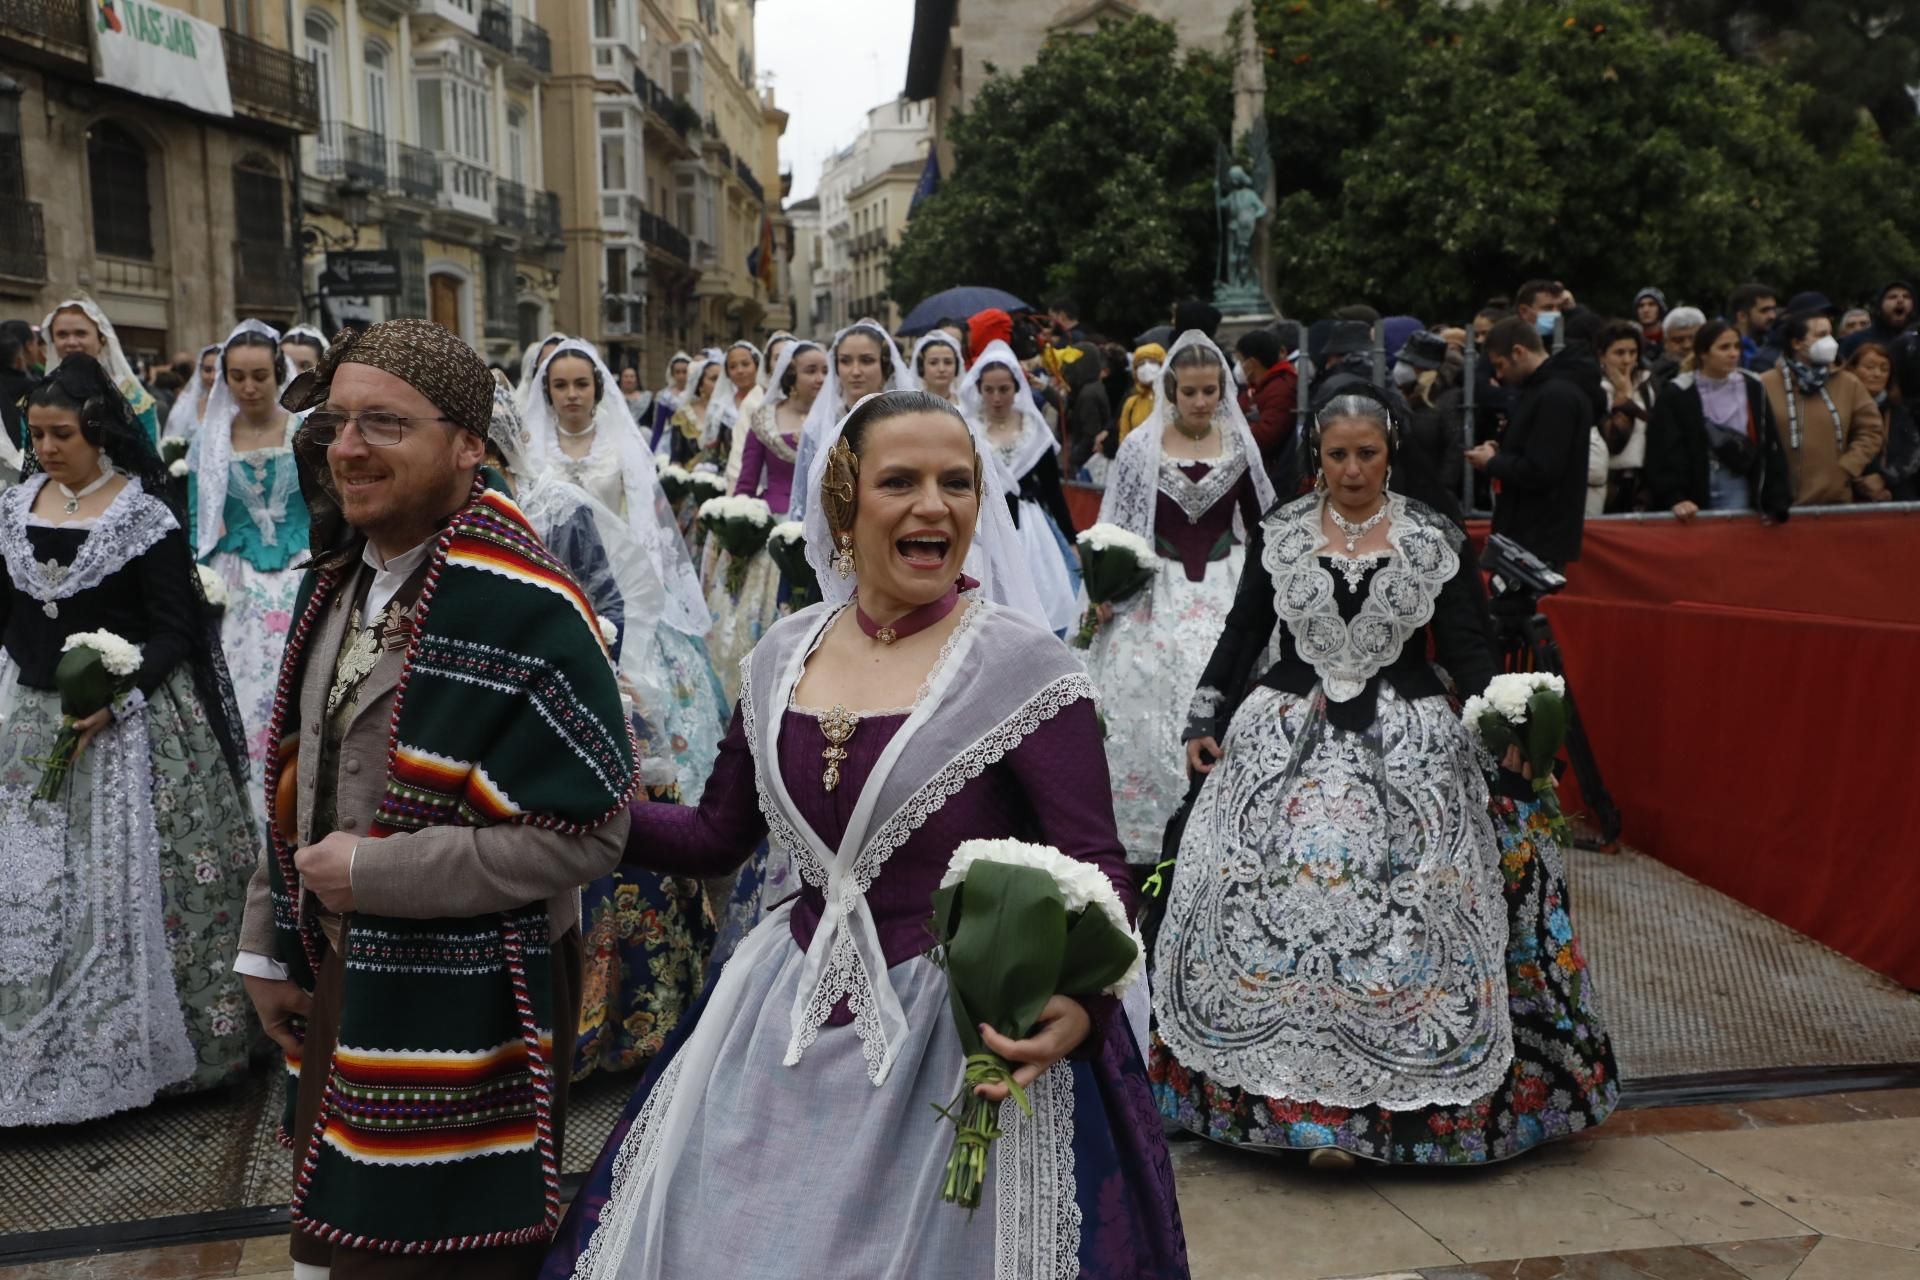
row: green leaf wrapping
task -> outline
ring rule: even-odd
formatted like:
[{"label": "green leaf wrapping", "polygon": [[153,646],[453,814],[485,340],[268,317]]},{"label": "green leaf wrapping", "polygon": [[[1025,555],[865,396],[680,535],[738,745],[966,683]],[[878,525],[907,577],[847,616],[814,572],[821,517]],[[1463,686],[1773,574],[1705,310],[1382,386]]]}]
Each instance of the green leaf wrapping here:
[{"label": "green leaf wrapping", "polygon": [[107,670],[102,656],[93,649],[83,646],[67,651],[60,659],[55,670],[55,685],[60,695],[62,713],[70,717],[84,718],[109,705],[119,688],[119,681]]},{"label": "green leaf wrapping", "polygon": [[804,538],[769,540],[767,547],[771,557],[787,582],[797,609],[805,602],[821,598],[817,576],[806,556],[806,544]]},{"label": "green leaf wrapping", "polygon": [[1076,549],[1082,565],[1082,576],[1089,600],[1092,604],[1115,603],[1130,598],[1146,587],[1152,581],[1152,570],[1142,566],[1132,552],[1116,547],[1094,548],[1079,543]]},{"label": "green leaf wrapping", "polygon": [[1534,693],[1528,703],[1528,719],[1523,728],[1525,739],[1523,748],[1536,779],[1551,777],[1551,766],[1566,739],[1569,725],[1569,708],[1564,696],[1544,689]]}]

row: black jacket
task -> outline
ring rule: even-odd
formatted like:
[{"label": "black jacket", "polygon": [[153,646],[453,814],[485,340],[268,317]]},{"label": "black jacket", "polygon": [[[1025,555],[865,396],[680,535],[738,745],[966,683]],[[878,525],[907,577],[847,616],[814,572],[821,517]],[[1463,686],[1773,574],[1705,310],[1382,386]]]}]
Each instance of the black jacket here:
[{"label": "black jacket", "polygon": [[[1691,501],[1703,510],[1711,509],[1709,481],[1710,446],[1700,394],[1692,373],[1678,376],[1656,399],[1648,428],[1645,458],[1646,481],[1653,510],[1666,511],[1682,501]],[[1784,520],[1792,503],[1786,456],[1768,398],[1758,376],[1742,370],[1748,400],[1750,437],[1759,443],[1761,465],[1747,478],[1754,509],[1777,520]]]},{"label": "black jacket", "polygon": [[1020,503],[1023,499],[1037,502],[1054,522],[1070,545],[1074,543],[1077,533],[1071,513],[1064,496],[1063,480],[1057,451],[1049,447],[1020,480],[1018,492],[1005,495],[1015,526],[1020,524]]},{"label": "black jacket", "polygon": [[1501,486],[1494,504],[1492,532],[1509,536],[1548,563],[1562,564],[1579,559],[1584,518],[1590,431],[1605,408],[1598,361],[1582,347],[1570,347],[1552,356],[1522,382],[1499,449],[1485,469]]}]

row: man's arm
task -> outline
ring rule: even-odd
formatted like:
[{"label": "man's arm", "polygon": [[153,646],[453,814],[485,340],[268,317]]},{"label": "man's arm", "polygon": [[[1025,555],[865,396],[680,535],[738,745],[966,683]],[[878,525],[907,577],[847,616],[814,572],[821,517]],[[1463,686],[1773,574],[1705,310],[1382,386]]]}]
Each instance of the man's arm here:
[{"label": "man's arm", "polygon": [[433,827],[410,833],[360,840],[352,858],[352,888],[355,910],[399,918],[470,917],[521,907],[581,886],[613,870],[620,862],[630,820],[624,806],[614,817],[585,835],[568,835],[523,824],[502,824],[483,828]]}]

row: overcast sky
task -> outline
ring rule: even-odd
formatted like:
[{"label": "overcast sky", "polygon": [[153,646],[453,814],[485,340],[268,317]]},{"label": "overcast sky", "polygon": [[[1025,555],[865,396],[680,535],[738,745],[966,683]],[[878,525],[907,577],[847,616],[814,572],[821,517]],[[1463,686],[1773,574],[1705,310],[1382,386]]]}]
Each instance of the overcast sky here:
[{"label": "overcast sky", "polygon": [[790,168],[795,176],[790,200],[800,200],[815,193],[824,160],[859,136],[868,109],[896,98],[904,82],[915,7],[911,0],[758,0],[755,26],[759,71],[772,73],[777,104],[791,116],[780,149],[782,169]]}]

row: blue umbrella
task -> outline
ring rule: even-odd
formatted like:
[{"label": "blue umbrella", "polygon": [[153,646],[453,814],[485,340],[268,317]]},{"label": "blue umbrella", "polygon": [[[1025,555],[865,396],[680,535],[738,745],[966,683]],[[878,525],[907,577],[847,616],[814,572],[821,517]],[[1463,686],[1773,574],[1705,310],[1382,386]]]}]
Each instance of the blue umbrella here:
[{"label": "blue umbrella", "polygon": [[942,319],[953,318],[966,319],[979,312],[996,308],[1010,312],[1030,310],[1028,304],[1011,294],[995,288],[972,286],[958,286],[931,295],[912,308],[898,331],[905,336],[917,336],[934,328]]}]

